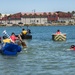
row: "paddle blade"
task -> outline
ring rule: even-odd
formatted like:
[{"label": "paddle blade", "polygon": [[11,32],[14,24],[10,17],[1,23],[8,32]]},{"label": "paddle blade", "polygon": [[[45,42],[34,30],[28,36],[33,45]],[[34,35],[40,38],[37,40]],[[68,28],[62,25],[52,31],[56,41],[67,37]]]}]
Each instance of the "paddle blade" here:
[{"label": "paddle blade", "polygon": [[3,32],[3,34],[7,34],[5,29]]},{"label": "paddle blade", "polygon": [[27,47],[25,43],[26,42],[21,42],[21,43],[23,47],[23,48]]}]

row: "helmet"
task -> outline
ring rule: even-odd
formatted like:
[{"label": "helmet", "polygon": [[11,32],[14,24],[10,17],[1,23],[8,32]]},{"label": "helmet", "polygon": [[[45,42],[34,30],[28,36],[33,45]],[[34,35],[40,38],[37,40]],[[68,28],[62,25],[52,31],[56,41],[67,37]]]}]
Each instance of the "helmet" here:
[{"label": "helmet", "polygon": [[71,45],[71,48],[74,48],[75,46],[75,45]]},{"label": "helmet", "polygon": [[9,38],[7,36],[3,36],[3,39]]}]

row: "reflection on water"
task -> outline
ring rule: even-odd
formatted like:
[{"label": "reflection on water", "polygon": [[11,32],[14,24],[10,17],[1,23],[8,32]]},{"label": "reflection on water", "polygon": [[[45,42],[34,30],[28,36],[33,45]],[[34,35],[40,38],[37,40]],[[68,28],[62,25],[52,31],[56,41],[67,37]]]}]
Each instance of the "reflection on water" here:
[{"label": "reflection on water", "polygon": [[[22,50],[22,52],[15,56],[10,56],[12,57],[6,56],[4,56],[0,55],[0,74],[3,75],[74,75],[75,73],[75,51],[70,51],[69,48],[72,44],[75,44],[75,26],[52,26],[44,27],[40,26],[42,27],[37,26],[39,27],[32,26],[34,27],[30,27],[30,28],[32,32],[32,36],[33,36],[32,40],[23,40],[26,42],[27,46],[27,48]],[[57,28],[58,29],[62,30],[60,31],[67,34],[67,40],[62,42],[58,42],[52,41],[52,33],[56,32]],[[18,28],[14,27],[8,27],[4,28],[6,29],[9,35],[10,35],[14,28],[15,33],[20,33],[21,29],[22,28],[16,27]],[[3,28],[4,27],[0,28],[0,32],[1,32],[5,29]],[[19,31],[16,30],[18,29]]]}]

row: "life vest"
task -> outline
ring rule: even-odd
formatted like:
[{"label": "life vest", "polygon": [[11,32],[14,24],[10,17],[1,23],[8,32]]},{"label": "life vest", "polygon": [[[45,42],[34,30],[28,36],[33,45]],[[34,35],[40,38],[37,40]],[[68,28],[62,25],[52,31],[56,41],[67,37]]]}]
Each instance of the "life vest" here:
[{"label": "life vest", "polygon": [[26,36],[27,32],[25,29],[23,32],[22,30],[22,34],[25,34]]},{"label": "life vest", "polygon": [[10,43],[11,41],[11,40],[7,38],[8,39],[4,39],[3,42],[6,43]]},{"label": "life vest", "polygon": [[56,34],[61,34],[61,32],[56,32]]}]

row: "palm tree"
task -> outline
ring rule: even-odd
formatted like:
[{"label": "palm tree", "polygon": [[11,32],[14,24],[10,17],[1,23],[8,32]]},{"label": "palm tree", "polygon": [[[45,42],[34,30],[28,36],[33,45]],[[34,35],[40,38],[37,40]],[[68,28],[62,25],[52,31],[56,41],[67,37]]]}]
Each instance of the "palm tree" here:
[{"label": "palm tree", "polygon": [[25,12],[24,16],[25,20],[25,24],[26,24],[26,20],[27,14]]},{"label": "palm tree", "polygon": [[[0,20],[2,15],[0,12]],[[1,21],[2,23],[2,20]]]},{"label": "palm tree", "polygon": [[75,11],[72,11],[72,14],[75,14]]},{"label": "palm tree", "polygon": [[46,23],[45,17],[46,19],[47,17],[47,13],[45,12],[43,13],[44,19],[44,23]]},{"label": "palm tree", "polygon": [[51,16],[51,12],[49,12],[48,15]]},{"label": "palm tree", "polygon": [[28,15],[30,18],[30,24],[31,22],[32,14],[31,13]]},{"label": "palm tree", "polygon": [[5,23],[6,25],[7,15],[6,14],[4,15],[5,19]]},{"label": "palm tree", "polygon": [[16,14],[14,14],[15,20],[15,25],[16,23]]},{"label": "palm tree", "polygon": [[11,17],[11,13],[8,17],[9,22],[10,24]]},{"label": "palm tree", "polygon": [[41,23],[41,19],[43,15],[41,14],[39,15],[40,19],[40,25]]},{"label": "palm tree", "polygon": [[67,13],[70,14],[69,10]]},{"label": "palm tree", "polygon": [[34,24],[36,24],[36,20],[37,14],[35,12],[33,16],[34,16]]},{"label": "palm tree", "polygon": [[0,12],[0,19],[2,15]]},{"label": "palm tree", "polygon": [[53,15],[53,21],[56,22],[57,21],[56,14],[55,12]]},{"label": "palm tree", "polygon": [[19,16],[20,14],[20,23],[21,21],[22,15],[20,11]]},{"label": "palm tree", "polygon": [[44,17],[47,17],[47,13],[45,11],[43,14]]}]

